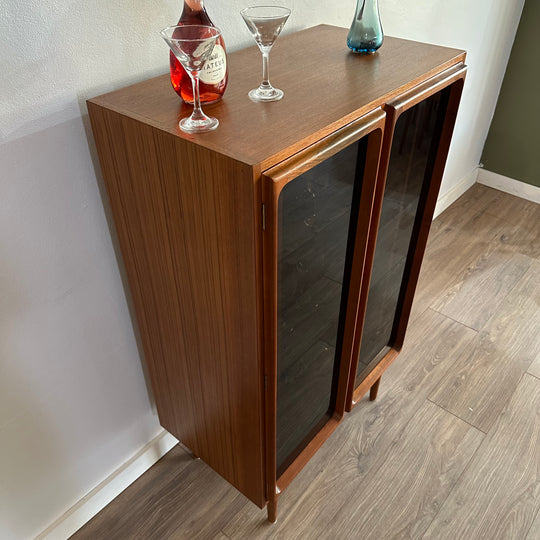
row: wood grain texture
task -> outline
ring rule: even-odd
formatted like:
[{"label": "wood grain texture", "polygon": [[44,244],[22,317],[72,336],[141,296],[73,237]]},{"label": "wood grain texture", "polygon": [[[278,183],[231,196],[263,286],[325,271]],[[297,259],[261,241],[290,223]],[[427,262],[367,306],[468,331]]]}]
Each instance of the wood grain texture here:
[{"label": "wood grain texture", "polygon": [[537,259],[540,258],[540,204],[507,194],[497,190],[483,186],[484,197],[490,201],[486,208],[486,213],[496,216],[503,217],[508,223],[519,228],[521,233],[519,237],[510,239],[511,244],[522,253]]},{"label": "wood grain texture", "polygon": [[[472,342],[470,349],[457,358],[453,370],[449,372],[429,398],[436,403],[485,432],[489,430],[496,420],[512,395],[524,372],[531,368],[532,373],[536,373],[536,366],[540,356],[540,268],[540,261],[532,260],[528,271],[514,288],[498,306],[497,310]],[[478,289],[478,294],[482,293],[483,289]]]},{"label": "wood grain texture", "polygon": [[[228,55],[230,77],[227,91],[222,102],[204,108],[220,120],[220,127],[214,132],[192,137],[180,132],[177,125],[180,118],[191,114],[191,107],[183,106],[171,87],[167,74],[94,99],[94,102],[140,120],[177,136],[196,141],[204,147],[251,165],[260,164],[265,169],[382,105],[389,100],[447,68],[464,60],[465,52],[457,50],[394,38],[386,36],[384,46],[374,55],[356,55],[345,47],[347,29],[321,25],[299,32],[280,36],[272,52],[272,81],[286,93],[282,101],[271,103],[253,103],[247,97],[248,91],[258,83],[261,62],[260,51],[254,46]],[[317,73],[317,87],[328,91],[313,92],[313,78],[299,76],[298,65],[308,74]],[[318,44],[309,55],[305,55],[306,44]],[[163,48],[164,66],[169,55]],[[275,126],[279,127],[279,136],[275,136]],[[333,66],[323,70],[321,66]]]},{"label": "wood grain texture", "polygon": [[481,258],[467,268],[466,272],[461,276],[457,284],[449,288],[444,296],[432,305],[433,309],[477,330],[482,328],[491,317],[497,312],[499,305],[520,280],[529,267],[530,261],[528,257],[518,254],[508,254],[496,252],[485,258]]},{"label": "wood grain texture", "polygon": [[[534,259],[540,259],[540,212],[538,209],[540,205],[535,203],[521,199],[525,204],[516,205],[517,207],[521,206],[522,210],[506,214],[508,219],[508,223],[512,225],[508,237],[500,238],[509,248]],[[511,198],[520,201],[516,196]],[[498,216],[503,213],[499,211]],[[491,211],[491,206],[487,211]],[[494,214],[498,211],[494,210]]]},{"label": "wood grain texture", "polygon": [[[477,333],[431,310],[427,309],[411,329],[405,343],[405,347],[400,356],[400,361],[397,365],[393,365],[385,372],[384,396],[388,399],[397,407],[400,399],[409,394],[402,392],[418,392],[418,398],[427,397],[446,372],[453,364],[455,358],[465,351]],[[378,374],[376,368],[364,387],[364,393],[371,387],[372,381],[376,381]],[[443,364],[444,368],[438,368],[435,375],[431,373],[439,364]],[[355,396],[355,400],[360,399],[363,395]]]},{"label": "wood grain texture", "polygon": [[492,430],[481,446],[461,479],[424,536],[425,539],[486,538],[525,538],[540,505],[540,381],[529,375],[524,375],[504,413],[500,415]]},{"label": "wood grain texture", "polygon": [[[483,439],[483,435],[457,418],[448,415],[437,407],[424,403],[410,421],[408,427],[385,454],[385,459],[379,470],[372,470],[356,484],[356,489],[352,495],[356,500],[356,508],[354,512],[340,508],[327,531],[330,538],[361,538],[365,539],[398,538],[419,538],[433,519]],[[370,512],[372,505],[376,505],[380,510],[376,513]],[[361,467],[361,454],[358,458]]]},{"label": "wood grain texture", "polygon": [[[200,540],[219,539],[223,537],[221,529],[230,518],[231,513],[239,511],[245,504],[245,498],[233,490],[226,481],[221,478],[200,460],[194,460],[178,445],[141,477],[80,530],[72,536],[70,540],[146,540],[150,539],[171,540],[189,539]],[[206,519],[211,507],[212,519]],[[199,490],[201,485],[205,486],[204,491]]]},{"label": "wood grain texture", "polygon": [[537,540],[540,536],[540,511],[538,511],[536,515],[536,517],[530,528],[526,537],[525,540]]},{"label": "wood grain texture", "polygon": [[[230,540],[225,534],[220,531],[209,540]],[[180,539],[180,537],[176,537],[179,539]]]},{"label": "wood grain texture", "polygon": [[124,258],[161,423],[187,446],[252,500],[262,506],[265,501],[263,474],[261,364],[259,356],[258,285],[254,202],[255,188],[252,169],[206,150],[187,141],[90,103],[89,108],[102,168]]},{"label": "wood grain texture", "polygon": [[[518,211],[500,212],[495,215],[489,211],[493,196],[490,189],[476,184],[459,200],[447,210],[434,221],[428,242],[419,280],[421,284],[414,300],[411,318],[415,318],[428,307],[434,307],[437,303],[441,304],[451,288],[458,292],[469,275],[473,278],[486,271],[487,259],[507,261],[519,253],[527,255],[531,251],[532,241],[532,233],[524,230],[522,220],[518,218],[518,223],[511,223],[522,214]],[[476,297],[487,303],[488,299],[481,298],[481,292],[477,291]],[[478,309],[477,316],[483,318],[486,314]],[[488,283],[493,295],[495,284]],[[470,318],[475,312],[474,307],[470,307]],[[500,300],[500,295],[495,297],[495,301]],[[514,204],[509,204],[509,208],[515,208]],[[493,302],[493,296],[489,296],[489,301]],[[511,199],[517,198],[506,195]]]},{"label": "wood grain texture", "polygon": [[[423,402],[405,424],[400,421],[401,428],[390,441],[376,428],[367,432],[362,428],[370,428],[369,424],[361,422],[327,467],[325,475],[312,484],[310,490],[277,526],[276,535],[291,539],[318,538],[322,530],[327,538],[358,538],[419,537],[426,529],[474,453],[483,438],[481,433],[432,404]],[[371,434],[384,438],[384,452],[376,452],[377,442],[368,450],[372,443]]]},{"label": "wood grain texture", "polygon": [[[443,212],[437,218],[433,223],[428,244],[431,243],[437,231],[451,225],[454,227],[462,227],[475,216],[482,214],[492,205],[497,196],[500,192],[477,183],[475,184],[462,195]],[[465,232],[469,227],[464,227]]]}]

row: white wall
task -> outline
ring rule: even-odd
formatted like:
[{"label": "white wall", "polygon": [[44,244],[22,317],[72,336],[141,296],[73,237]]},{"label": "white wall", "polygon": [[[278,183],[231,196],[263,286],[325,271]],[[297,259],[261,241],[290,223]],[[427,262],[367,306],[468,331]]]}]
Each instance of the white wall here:
[{"label": "white wall", "polygon": [[[1,54],[0,105],[0,539],[9,540],[35,536],[155,436],[160,430],[146,383],[96,176],[93,143],[89,140],[85,99],[166,71],[168,52],[156,31],[179,18],[181,0],[135,2],[123,0],[5,0],[0,5],[0,38]],[[382,21],[387,34],[468,49],[470,69],[443,188],[447,192],[478,164],[524,0],[412,0],[381,0]],[[349,26],[356,0],[331,3],[326,0],[291,0],[283,3],[294,9],[286,31],[324,23]],[[207,8],[222,29],[230,50],[252,44],[238,12],[249,0],[207,0]]]},{"label": "white wall", "polygon": [[390,35],[463,49],[467,51],[467,63],[469,67],[463,96],[441,190],[441,196],[449,191],[474,168],[478,166],[493,114],[523,6],[525,0],[454,0],[450,2],[445,0],[380,0],[381,16],[385,32]]}]

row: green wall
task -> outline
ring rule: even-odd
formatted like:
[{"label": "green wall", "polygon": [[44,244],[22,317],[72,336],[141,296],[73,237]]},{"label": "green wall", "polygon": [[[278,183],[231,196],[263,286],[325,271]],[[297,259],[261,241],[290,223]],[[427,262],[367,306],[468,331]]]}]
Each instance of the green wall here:
[{"label": "green wall", "polygon": [[540,187],[540,0],[526,0],[496,109],[483,152],[482,161],[487,170]]}]

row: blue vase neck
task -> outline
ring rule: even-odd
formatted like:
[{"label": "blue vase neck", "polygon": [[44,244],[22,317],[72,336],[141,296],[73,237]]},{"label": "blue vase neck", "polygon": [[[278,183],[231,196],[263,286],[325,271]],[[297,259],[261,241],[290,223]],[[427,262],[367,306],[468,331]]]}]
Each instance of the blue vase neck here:
[{"label": "blue vase neck", "polygon": [[360,53],[374,53],[382,44],[384,35],[380,19],[378,5],[378,0],[357,0],[356,12],[347,39],[347,44],[352,51]]},{"label": "blue vase neck", "polygon": [[356,10],[355,19],[359,20],[366,16],[370,16],[371,13],[375,13],[378,17],[379,15],[378,0],[357,0],[357,5]]}]

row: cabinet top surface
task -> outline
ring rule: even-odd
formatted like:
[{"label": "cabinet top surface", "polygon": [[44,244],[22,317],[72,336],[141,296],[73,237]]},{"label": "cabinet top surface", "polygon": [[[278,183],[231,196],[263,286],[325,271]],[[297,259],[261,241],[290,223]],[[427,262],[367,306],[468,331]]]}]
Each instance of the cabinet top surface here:
[{"label": "cabinet top surface", "polygon": [[[205,112],[218,118],[221,123],[215,132],[188,136],[179,130],[178,123],[180,119],[191,114],[192,107],[183,104],[172,88],[167,74],[94,98],[90,102],[153,126],[212,150],[253,166],[260,165],[263,170],[275,164],[429,78],[465,59],[463,51],[385,36],[382,48],[373,55],[360,55],[350,52],[346,45],[347,29],[322,25],[279,37],[270,55],[270,77],[273,85],[286,93],[281,101],[269,103],[253,103],[247,96],[248,91],[260,84],[262,65],[261,53],[256,46],[228,54],[229,70],[229,84],[222,102],[203,106]],[[168,53],[164,48],[164,58],[168,59]]]}]

